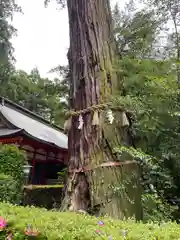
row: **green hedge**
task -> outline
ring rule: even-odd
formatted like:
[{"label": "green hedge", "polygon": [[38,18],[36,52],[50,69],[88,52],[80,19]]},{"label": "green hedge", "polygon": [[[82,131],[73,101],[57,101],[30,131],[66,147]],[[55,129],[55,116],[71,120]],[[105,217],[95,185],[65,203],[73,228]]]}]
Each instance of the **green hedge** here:
[{"label": "green hedge", "polygon": [[41,207],[49,209],[57,208],[60,207],[62,199],[62,193],[63,185],[29,185],[24,188],[24,197],[23,204],[31,206],[32,205],[37,207]]},{"label": "green hedge", "polygon": [[[17,203],[20,202],[22,194],[22,188],[24,181],[24,176],[23,167],[25,163],[26,159],[26,156],[24,152],[19,150],[16,146],[8,145],[4,145],[0,144],[0,174],[2,174],[13,177],[12,178],[12,182],[13,180],[17,183],[12,185],[15,187],[13,190],[15,193],[11,199],[9,197],[9,201],[13,203]],[[1,199],[3,196],[3,194],[1,194]],[[6,201],[6,197],[4,200]]]},{"label": "green hedge", "polygon": [[[22,188],[24,181],[24,176],[23,167],[26,161],[26,156],[24,152],[19,150],[16,146],[8,145],[4,145],[0,144],[0,173],[9,176],[11,176],[14,181],[16,184],[12,185],[15,187],[13,191],[15,192],[15,193],[11,199],[9,197],[9,201],[13,203],[18,203],[21,201],[22,193],[23,188]],[[3,196],[4,195],[1,195],[1,199]],[[6,198],[3,200],[6,201]]]},{"label": "green hedge", "polygon": [[[6,239],[7,233],[8,231],[12,231],[13,236],[13,240],[19,240],[28,239],[24,232],[24,230],[28,224],[32,225],[36,231],[39,231],[40,235],[34,238],[45,240],[45,239],[56,240],[60,239],[69,240],[75,240],[110,239],[117,240],[124,239],[122,235],[126,234],[126,239],[129,240],[172,240],[179,239],[180,235],[180,226],[175,223],[166,223],[158,224],[148,223],[150,224],[136,223],[132,220],[126,221],[121,221],[109,219],[108,218],[98,219],[97,218],[79,214],[69,213],[61,213],[44,210],[43,209],[18,207],[8,204],[4,204],[0,203],[0,216],[7,220],[9,227],[6,232],[0,232],[0,239]],[[100,226],[99,221],[103,221],[105,226]]]}]

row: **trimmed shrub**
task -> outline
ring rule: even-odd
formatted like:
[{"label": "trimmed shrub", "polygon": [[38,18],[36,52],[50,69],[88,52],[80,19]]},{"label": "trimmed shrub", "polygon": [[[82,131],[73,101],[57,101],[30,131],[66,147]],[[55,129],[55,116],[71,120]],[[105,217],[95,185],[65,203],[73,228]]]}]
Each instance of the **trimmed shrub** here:
[{"label": "trimmed shrub", "polygon": [[[15,191],[15,194],[11,195],[14,197],[12,198],[9,197],[9,201],[13,203],[19,203],[22,195],[22,192],[23,188],[22,188],[24,181],[24,176],[23,167],[25,163],[26,159],[26,156],[24,152],[19,150],[16,146],[8,145],[0,145],[0,173],[10,177],[11,175],[12,179],[11,179],[15,184],[14,183],[12,187],[15,187],[13,191]],[[5,197],[5,202],[7,199],[7,197]]]},{"label": "trimmed shrub", "polygon": [[[109,218],[105,218],[99,219],[85,215],[65,212],[66,213],[61,213],[49,211],[42,209],[25,207],[18,207],[8,204],[4,204],[0,203],[0,215],[7,221],[8,227],[3,230],[0,234],[0,239],[6,239],[6,237],[11,231],[13,240],[23,240],[29,238],[24,234],[27,233],[27,225],[35,233],[39,234],[33,239],[52,240],[56,240],[60,239],[65,240],[78,240],[107,239],[118,240],[122,239],[133,240],[145,240],[149,239],[168,240],[179,239],[180,233],[180,225],[171,222],[163,223],[149,223],[145,224],[136,222],[132,220],[125,221],[113,220]],[[0,218],[0,227],[2,222]]]},{"label": "trimmed shrub", "polygon": [[23,204],[31,206],[32,205],[37,207],[41,207],[49,209],[58,208],[60,207],[62,198],[62,193],[63,185],[29,185],[24,188],[24,199]]},{"label": "trimmed shrub", "polygon": [[1,173],[0,176],[0,201],[12,202],[16,197],[16,191],[17,185],[13,178],[11,176],[7,175]]}]

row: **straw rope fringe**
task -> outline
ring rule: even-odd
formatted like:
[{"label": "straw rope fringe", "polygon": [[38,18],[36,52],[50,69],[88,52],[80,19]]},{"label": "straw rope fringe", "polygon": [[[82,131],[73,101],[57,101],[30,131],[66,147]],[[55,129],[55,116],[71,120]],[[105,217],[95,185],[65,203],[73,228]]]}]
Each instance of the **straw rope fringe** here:
[{"label": "straw rope fringe", "polygon": [[123,107],[118,107],[118,106],[116,107],[112,105],[114,104],[110,103],[103,103],[101,104],[93,105],[85,109],[80,110],[76,111],[71,110],[71,111],[65,113],[65,114],[67,117],[76,116],[82,115],[90,112],[101,111],[107,109],[115,110],[119,110],[123,111],[125,110],[121,108]]}]

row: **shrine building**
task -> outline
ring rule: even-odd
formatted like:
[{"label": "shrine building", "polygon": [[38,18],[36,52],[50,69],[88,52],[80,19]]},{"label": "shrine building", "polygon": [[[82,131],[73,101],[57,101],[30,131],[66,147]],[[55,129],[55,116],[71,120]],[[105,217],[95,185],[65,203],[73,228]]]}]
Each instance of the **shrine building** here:
[{"label": "shrine building", "polygon": [[64,134],[62,129],[52,124],[48,121],[32,112],[4,98],[0,97],[0,144],[12,144],[17,146],[26,152],[28,161],[28,164],[32,166],[31,169],[28,184],[32,184],[36,185],[41,184],[52,184],[56,182],[58,177],[57,173],[67,166],[68,150],[68,137]]}]

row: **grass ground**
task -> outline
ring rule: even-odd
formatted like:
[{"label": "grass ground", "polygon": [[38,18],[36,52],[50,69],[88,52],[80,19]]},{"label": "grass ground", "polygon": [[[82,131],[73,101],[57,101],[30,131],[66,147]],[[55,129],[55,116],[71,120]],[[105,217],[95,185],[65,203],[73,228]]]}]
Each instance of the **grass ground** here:
[{"label": "grass ground", "polygon": [[7,235],[11,231],[13,236],[12,240],[28,239],[24,232],[27,227],[27,225],[31,225],[33,230],[39,232],[39,235],[34,239],[47,239],[56,240],[60,239],[71,240],[75,239],[78,240],[107,239],[112,240],[120,239],[133,240],[167,240],[180,239],[180,226],[175,223],[160,223],[162,224],[154,223],[145,224],[141,223],[136,223],[132,220],[125,221],[113,220],[109,218],[98,218],[72,213],[61,213],[50,211],[42,209],[25,207],[18,207],[10,204],[0,203],[0,216],[6,220],[8,224],[8,229],[0,232],[0,239],[4,240]]}]

